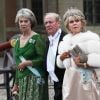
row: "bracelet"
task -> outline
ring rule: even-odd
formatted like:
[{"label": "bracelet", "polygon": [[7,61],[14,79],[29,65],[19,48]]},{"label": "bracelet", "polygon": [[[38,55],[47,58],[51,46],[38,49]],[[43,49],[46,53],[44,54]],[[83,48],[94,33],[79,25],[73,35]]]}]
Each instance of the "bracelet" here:
[{"label": "bracelet", "polygon": [[87,69],[87,63],[83,63],[85,69],[86,67]]}]

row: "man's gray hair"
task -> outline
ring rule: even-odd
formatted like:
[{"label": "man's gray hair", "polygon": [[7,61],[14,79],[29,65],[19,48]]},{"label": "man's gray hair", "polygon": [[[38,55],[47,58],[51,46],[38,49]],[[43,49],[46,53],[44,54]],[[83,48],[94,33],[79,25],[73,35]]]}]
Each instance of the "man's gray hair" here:
[{"label": "man's gray hair", "polygon": [[44,20],[46,16],[51,16],[55,18],[55,20],[61,22],[61,16],[60,18],[59,14],[52,12],[48,12],[50,13],[46,13],[44,16]]}]

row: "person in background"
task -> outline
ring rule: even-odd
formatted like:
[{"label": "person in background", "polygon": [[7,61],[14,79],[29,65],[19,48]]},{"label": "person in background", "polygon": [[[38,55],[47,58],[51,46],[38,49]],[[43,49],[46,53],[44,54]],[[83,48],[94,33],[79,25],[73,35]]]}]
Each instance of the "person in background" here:
[{"label": "person in background", "polygon": [[[44,61],[45,45],[45,43],[41,36],[39,34],[32,30],[32,29],[37,23],[36,18],[34,14],[31,10],[26,8],[23,8],[19,10],[16,15],[15,22],[17,25],[20,31],[21,35],[15,39],[12,39],[6,43],[0,44],[0,50],[5,50],[3,49],[14,47],[15,56],[16,64],[17,65],[15,81],[14,86],[12,89],[12,92],[17,91],[18,91],[19,100],[48,100],[48,95],[47,80],[44,79],[46,79],[45,70],[43,65]],[[34,67],[35,71],[33,72],[26,66],[31,66],[32,70]],[[24,59],[26,60],[21,60]]]},{"label": "person in background", "polygon": [[61,25],[61,19],[59,15],[55,13],[51,12],[50,13],[46,13],[44,17],[44,24],[46,31],[48,35],[48,39],[46,43],[46,52],[45,63],[46,69],[51,79],[52,81],[53,79],[54,85],[54,90],[55,94],[54,96],[54,100],[62,100],[62,86],[63,78],[65,70],[66,69],[59,69],[56,64],[56,59],[58,52],[58,47],[59,43],[62,39],[65,34],[66,34],[63,30],[62,32]]},{"label": "person in background", "polygon": [[63,100],[100,100],[100,93],[99,88],[97,84],[97,80],[96,75],[94,72],[95,67],[96,68],[100,68],[100,60],[99,62],[100,56],[100,40],[99,36],[95,33],[86,30],[86,22],[84,14],[79,9],[70,7],[65,13],[63,17],[63,19],[66,29],[68,32],[68,33],[65,37],[64,35],[63,41],[60,42],[58,50],[59,55],[57,57],[57,64],[59,68],[61,68],[65,67],[66,69],[64,76],[63,85]]}]

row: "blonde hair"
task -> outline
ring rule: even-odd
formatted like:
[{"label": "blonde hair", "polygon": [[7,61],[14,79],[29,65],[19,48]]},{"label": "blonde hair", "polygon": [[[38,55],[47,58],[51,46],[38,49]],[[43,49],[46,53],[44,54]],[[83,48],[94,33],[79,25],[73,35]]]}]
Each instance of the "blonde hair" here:
[{"label": "blonde hair", "polygon": [[34,28],[37,23],[37,21],[35,15],[31,10],[26,8],[23,8],[19,10],[16,15],[15,22],[17,25],[20,17],[24,17],[28,18],[31,22],[31,29],[33,26]]},{"label": "blonde hair", "polygon": [[68,9],[63,16],[63,19],[65,26],[69,32],[69,27],[68,26],[70,19],[70,18],[74,19],[78,19],[82,21],[81,22],[83,23],[82,31],[85,31],[86,22],[84,14],[81,12],[83,11],[81,11],[75,7],[74,8],[72,7]]}]

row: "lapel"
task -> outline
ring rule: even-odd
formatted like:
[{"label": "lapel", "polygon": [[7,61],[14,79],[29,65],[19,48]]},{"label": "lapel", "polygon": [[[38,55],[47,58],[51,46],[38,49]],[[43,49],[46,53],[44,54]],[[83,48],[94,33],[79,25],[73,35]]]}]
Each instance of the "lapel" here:
[{"label": "lapel", "polygon": [[46,56],[48,51],[49,48],[49,45],[50,43],[48,39],[46,42]]},{"label": "lapel", "polygon": [[57,48],[56,57],[58,53],[58,49],[60,41],[62,41],[62,40],[64,36],[65,35],[67,34],[63,31],[62,31],[60,36]]}]

